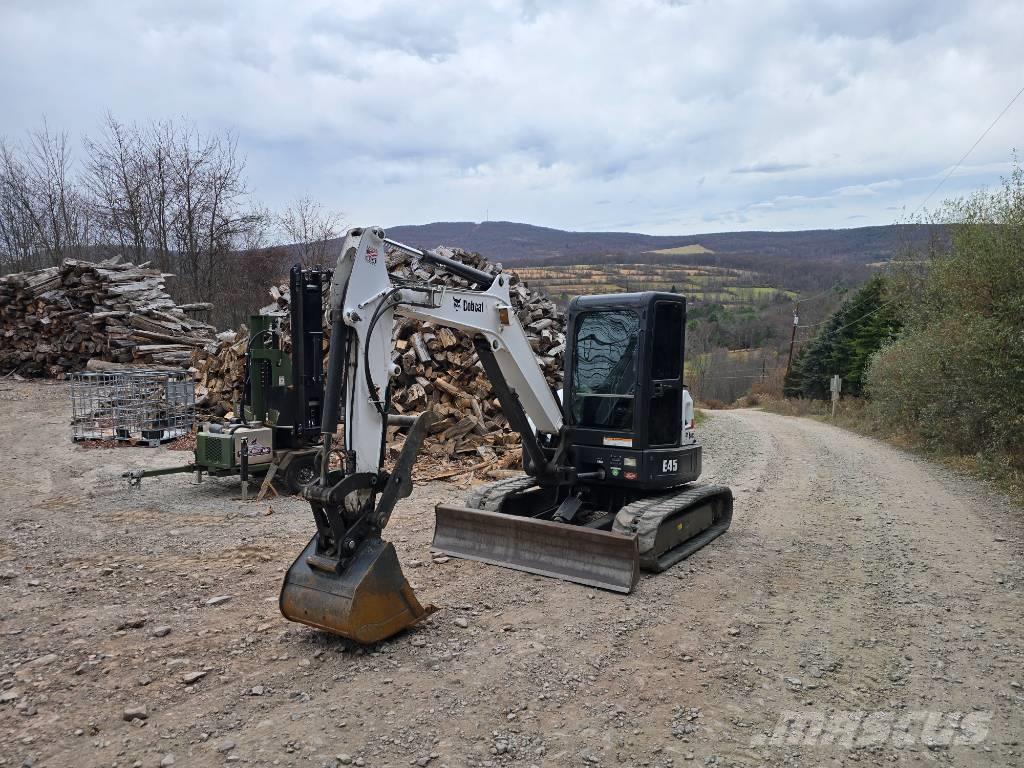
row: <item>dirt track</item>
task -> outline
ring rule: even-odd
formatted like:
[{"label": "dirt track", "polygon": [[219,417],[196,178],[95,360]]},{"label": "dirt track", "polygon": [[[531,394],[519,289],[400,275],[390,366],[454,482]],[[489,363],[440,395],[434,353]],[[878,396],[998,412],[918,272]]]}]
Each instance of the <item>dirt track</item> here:
[{"label": "dirt track", "polygon": [[[388,530],[420,598],[442,607],[424,626],[368,651],[280,619],[276,604],[280,576],[312,532],[307,508],[294,499],[243,505],[227,480],[193,485],[186,475],[154,480],[129,493],[117,479],[126,467],[176,464],[186,455],[147,449],[86,450],[69,442],[67,392],[61,385],[0,382],[0,483],[0,766],[311,765],[633,765],[824,765],[910,763],[1024,766],[1023,511],[973,482],[885,445],[812,421],[748,411],[715,412],[704,430],[706,479],[730,483],[738,500],[730,533],[665,575],[644,578],[632,596],[616,595],[469,562],[432,563],[429,553],[433,503],[463,495],[458,486],[438,482],[420,488],[397,511]],[[777,727],[781,716],[795,710],[811,720],[805,733]],[[123,719],[125,708],[144,704],[148,718],[133,725]],[[208,598],[224,595],[231,600],[207,607]],[[854,719],[845,739],[839,724]],[[189,686],[187,674],[206,672]]]}]

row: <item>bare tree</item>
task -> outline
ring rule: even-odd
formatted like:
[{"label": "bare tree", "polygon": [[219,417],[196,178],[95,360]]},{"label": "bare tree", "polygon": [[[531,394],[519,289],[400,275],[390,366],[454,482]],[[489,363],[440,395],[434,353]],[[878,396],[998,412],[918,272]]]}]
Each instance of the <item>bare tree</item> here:
[{"label": "bare tree", "polygon": [[173,159],[176,142],[176,129],[172,121],[154,122],[149,128],[144,139],[147,157],[148,179],[143,191],[146,218],[149,227],[148,241],[155,260],[162,270],[170,271],[172,255],[171,247],[176,211],[176,189],[173,168]]},{"label": "bare tree", "polygon": [[333,254],[330,241],[340,236],[342,232],[343,218],[341,213],[328,211],[306,194],[285,209],[278,218],[278,223],[285,239],[292,243],[297,252],[297,260],[305,265],[323,265],[330,261]]},{"label": "bare tree", "polygon": [[228,273],[228,256],[242,244],[254,228],[263,226],[263,213],[244,208],[248,192],[243,181],[244,161],[237,152],[237,142],[233,135],[217,136],[203,136],[194,129],[188,127],[170,132],[173,139],[168,157],[170,178],[173,184],[173,215],[169,216],[169,242],[182,277],[182,288],[190,300],[198,300],[216,296],[219,288]]},{"label": "bare tree", "polygon": [[5,142],[0,141],[0,262],[5,270],[18,271],[29,269],[33,264],[33,258],[40,247],[34,220],[28,205],[31,198],[27,171],[14,149]]},{"label": "bare tree", "polygon": [[137,128],[119,123],[108,112],[104,135],[98,140],[84,139],[87,157],[84,185],[90,196],[92,209],[104,241],[114,246],[118,253],[127,259],[135,261],[145,261],[148,252],[149,214],[146,191],[150,178],[148,153]]},{"label": "bare tree", "polygon": [[277,257],[284,255],[280,245],[273,241],[273,226],[275,219],[269,208],[259,205],[254,205],[249,211],[249,226],[242,231],[239,238],[238,248],[243,253],[255,253],[273,249]]},{"label": "bare tree", "polygon": [[59,263],[62,258],[81,257],[91,241],[92,231],[88,206],[73,173],[74,162],[64,133],[51,133],[44,122],[43,128],[29,132],[27,143],[15,145],[3,144],[0,173],[2,177],[2,236],[7,257],[20,261]]},{"label": "bare tree", "polygon": [[686,376],[688,385],[696,399],[705,398],[707,386],[712,367],[711,353],[712,349],[710,329],[705,321],[693,321],[688,324],[686,331]]},{"label": "bare tree", "polygon": [[72,174],[73,161],[65,132],[51,133],[45,122],[43,127],[29,133],[30,141],[26,157],[31,199],[28,205],[43,249],[52,263],[56,264],[65,258],[79,258],[84,255],[83,249],[89,245],[91,234],[88,206]]},{"label": "bare tree", "polygon": [[338,233],[338,217],[325,214],[317,204],[306,197],[279,219],[263,208],[253,206],[244,179],[245,163],[233,134],[207,134],[184,122],[155,122],[143,127],[120,122],[109,113],[101,130],[81,143],[84,151],[80,175],[64,133],[51,133],[45,124],[17,145],[0,140],[0,267],[20,270],[108,251],[137,262],[150,261],[173,275],[167,287],[179,302],[208,301],[225,308],[218,320],[232,322],[259,307],[268,285],[295,256],[290,248],[271,248],[271,229],[286,219],[304,244],[303,261],[326,261],[326,241]]}]

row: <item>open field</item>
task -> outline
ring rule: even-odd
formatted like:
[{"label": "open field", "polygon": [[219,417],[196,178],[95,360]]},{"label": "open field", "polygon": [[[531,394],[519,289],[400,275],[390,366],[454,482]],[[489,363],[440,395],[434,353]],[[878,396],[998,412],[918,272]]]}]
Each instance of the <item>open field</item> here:
[{"label": "open field", "polygon": [[688,245],[666,248],[657,249],[650,251],[650,253],[664,255],[687,255],[709,253],[714,253],[711,250],[699,244]]},{"label": "open field", "polygon": [[[118,474],[129,467],[172,465],[185,456],[158,448],[86,449],[68,440],[67,389],[61,384],[0,382],[0,436],[7,448],[0,473],[0,764],[7,766],[331,766],[648,766],[1024,765],[1024,640],[1021,636],[1024,536],[1022,510],[980,485],[888,446],[814,421],[743,410],[711,413],[699,432],[705,444],[705,480],[730,483],[737,497],[733,528],[713,545],[663,575],[643,578],[632,596],[617,595],[472,562],[431,560],[433,504],[465,494],[459,484],[423,484],[399,507],[388,530],[420,599],[441,607],[423,626],[367,650],[281,619],[275,605],[281,576],[312,531],[307,505],[295,499],[243,504],[228,480],[194,485],[186,475],[147,481],[135,492],[122,487]],[[788,711],[833,723],[844,713],[859,717],[849,737],[822,738],[778,724]],[[146,716],[133,725],[123,717],[144,706]]]},{"label": "open field", "polygon": [[613,264],[566,266],[520,267],[515,271],[532,287],[540,288],[553,297],[566,299],[583,294],[660,290],[667,291],[674,289],[697,303],[718,303],[728,306],[759,306],[795,297],[794,292],[762,284],[763,278],[754,271],[708,266],[690,266],[675,264]]}]

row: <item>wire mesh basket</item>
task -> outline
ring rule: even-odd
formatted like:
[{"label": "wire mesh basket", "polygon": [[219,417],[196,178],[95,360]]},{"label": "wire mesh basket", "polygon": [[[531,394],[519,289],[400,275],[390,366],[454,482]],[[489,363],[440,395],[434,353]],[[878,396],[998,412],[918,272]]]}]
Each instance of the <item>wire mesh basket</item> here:
[{"label": "wire mesh basket", "polygon": [[70,374],[70,391],[72,407],[72,436],[74,441],[93,440],[113,440],[117,433],[117,411],[123,395],[123,374],[119,372],[103,373],[86,372]]},{"label": "wire mesh basket", "polygon": [[72,374],[70,386],[72,405],[72,436],[74,441],[93,440],[116,440],[154,446],[191,433],[195,419],[194,385],[187,371],[125,370],[112,372],[88,372]]}]

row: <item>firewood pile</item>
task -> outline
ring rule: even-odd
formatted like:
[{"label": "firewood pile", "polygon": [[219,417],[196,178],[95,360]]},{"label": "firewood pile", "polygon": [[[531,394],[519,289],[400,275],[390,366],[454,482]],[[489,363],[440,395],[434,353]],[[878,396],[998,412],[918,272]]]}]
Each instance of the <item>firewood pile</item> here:
[{"label": "firewood pile", "polygon": [[[399,413],[417,413],[430,408],[439,417],[421,451],[440,465],[451,464],[506,468],[520,465],[519,435],[510,429],[469,337],[457,330],[409,319],[398,319],[394,331],[395,361],[402,371],[392,382],[392,408]],[[507,272],[513,305],[529,339],[537,360],[551,387],[561,387],[565,334],[565,315],[544,294],[529,289],[514,272]],[[388,256],[389,272],[405,279],[468,288],[468,282],[401,251],[392,251]],[[479,254],[441,247],[441,254],[492,274],[502,270],[500,264],[491,265]],[[393,434],[388,447],[396,456],[402,445],[401,435]]]},{"label": "firewood pile", "polygon": [[[453,468],[502,469],[520,465],[519,435],[511,431],[474,350],[471,339],[459,331],[410,319],[397,318],[394,330],[395,361],[402,371],[392,382],[392,411],[407,415],[432,409],[439,417],[422,449],[422,457],[431,458],[439,475]],[[509,279],[512,302],[550,386],[561,387],[565,338],[565,314],[542,293],[531,289],[513,272],[504,272]],[[218,343],[196,351],[193,361],[197,383],[197,402],[216,414],[223,415],[241,398],[246,334],[245,329],[220,335]],[[393,275],[412,281],[457,287],[469,287],[465,280],[401,251],[388,252],[388,269]],[[288,325],[289,290],[287,284],[271,288],[272,303],[262,309],[263,314],[280,314],[286,334]],[[492,274],[501,271],[501,265],[489,263],[479,254],[441,247],[440,253]],[[391,426],[388,437],[389,452],[395,457],[405,441],[401,429]],[[324,351],[326,367],[327,332]]]},{"label": "firewood pile", "polygon": [[246,348],[248,341],[248,330],[244,324],[236,331],[227,331],[217,334],[214,341],[192,352],[191,369],[196,382],[196,406],[202,411],[215,417],[223,417],[230,413],[242,400],[244,381]]},{"label": "firewood pile", "polygon": [[164,289],[165,275],[142,264],[121,263],[116,259],[96,263],[67,259],[58,266],[0,277],[0,330],[4,338],[0,353],[0,373],[14,371],[21,374],[58,376],[86,368],[90,361],[181,368],[188,366],[193,350],[211,342],[215,329],[188,316],[187,311],[211,308],[208,304],[177,305]]}]

